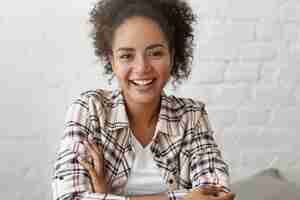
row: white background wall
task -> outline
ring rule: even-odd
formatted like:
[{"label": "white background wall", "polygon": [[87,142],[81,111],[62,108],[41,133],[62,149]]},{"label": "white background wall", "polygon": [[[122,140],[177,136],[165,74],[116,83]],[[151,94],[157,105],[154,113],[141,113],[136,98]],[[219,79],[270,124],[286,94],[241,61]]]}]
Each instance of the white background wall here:
[{"label": "white background wall", "polygon": [[[274,167],[284,170],[300,170],[299,136],[300,122],[300,0],[189,0],[199,18],[196,30],[197,47],[195,53],[193,75],[190,80],[182,85],[175,93],[179,95],[196,98],[205,102],[220,146],[231,167],[232,180],[235,181],[268,167]],[[59,139],[62,134],[63,122],[66,109],[72,99],[78,96],[80,92],[97,87],[107,87],[107,79],[101,75],[101,67],[93,53],[91,41],[88,37],[89,27],[87,23],[89,10],[95,0],[83,1],[68,0],[62,1],[29,0],[25,1],[7,0],[0,2],[0,88],[1,94],[0,155],[1,159],[0,172],[0,188],[1,198],[14,200],[29,199],[33,200],[50,199],[51,193],[50,182],[52,166]]]}]

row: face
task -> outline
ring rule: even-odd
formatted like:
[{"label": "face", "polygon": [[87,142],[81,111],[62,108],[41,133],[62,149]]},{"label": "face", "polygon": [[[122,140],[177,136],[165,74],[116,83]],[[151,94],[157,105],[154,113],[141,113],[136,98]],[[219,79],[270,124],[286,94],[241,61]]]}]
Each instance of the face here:
[{"label": "face", "polygon": [[112,46],[112,54],[110,58],[114,73],[118,80],[126,101],[132,103],[151,103],[159,100],[162,91],[170,76],[173,57],[170,52],[166,38],[158,24],[149,18],[141,17],[131,17],[124,21],[115,31]]}]

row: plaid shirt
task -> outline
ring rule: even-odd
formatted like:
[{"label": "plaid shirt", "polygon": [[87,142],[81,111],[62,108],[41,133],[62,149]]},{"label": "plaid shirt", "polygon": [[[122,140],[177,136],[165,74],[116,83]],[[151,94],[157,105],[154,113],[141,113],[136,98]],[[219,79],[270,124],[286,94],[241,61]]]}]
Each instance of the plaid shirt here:
[{"label": "plaid shirt", "polygon": [[[74,101],[67,112],[65,128],[55,163],[52,184],[54,200],[126,200],[129,198],[122,195],[128,179],[133,164],[134,154],[132,147],[131,129],[130,129],[125,107],[123,96],[120,90],[111,91],[99,90],[83,92],[80,97]],[[181,199],[193,188],[208,185],[217,185],[223,187],[225,191],[229,191],[228,185],[229,179],[227,164],[223,160],[217,145],[214,140],[213,133],[209,124],[204,104],[200,102],[185,98],[180,98],[172,96],[167,96],[163,93],[161,97],[161,105],[158,123],[156,129],[156,136],[151,145],[154,160],[161,172],[163,179],[169,190],[167,194],[170,200],[177,200]],[[82,142],[89,137],[93,138],[97,145],[102,145],[105,163],[106,182],[111,186],[112,191],[108,194],[92,192],[91,180],[86,170],[78,163],[76,156],[87,157],[87,152]]]}]

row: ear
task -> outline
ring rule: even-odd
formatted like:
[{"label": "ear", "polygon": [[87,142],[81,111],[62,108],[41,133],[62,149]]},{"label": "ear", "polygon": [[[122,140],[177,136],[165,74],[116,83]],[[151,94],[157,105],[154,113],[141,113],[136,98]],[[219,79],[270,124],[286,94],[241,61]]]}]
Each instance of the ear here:
[{"label": "ear", "polygon": [[114,58],[112,53],[108,53],[107,52],[106,57],[107,62],[109,62],[112,68],[112,71],[114,71],[114,67],[115,63],[114,62]]},{"label": "ear", "polygon": [[112,53],[108,53],[106,56],[107,58],[107,62],[108,60],[111,64],[112,66],[114,62],[114,61]]}]

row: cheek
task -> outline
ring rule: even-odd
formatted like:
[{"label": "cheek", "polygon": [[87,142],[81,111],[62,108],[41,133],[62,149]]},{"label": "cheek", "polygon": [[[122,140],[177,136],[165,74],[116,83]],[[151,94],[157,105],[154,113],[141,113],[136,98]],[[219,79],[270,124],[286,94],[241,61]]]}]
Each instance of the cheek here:
[{"label": "cheek", "polygon": [[115,63],[117,64],[113,67],[113,71],[115,75],[118,79],[124,79],[128,77],[129,73],[129,68],[118,63]]},{"label": "cheek", "polygon": [[163,61],[165,62],[160,62],[156,63],[156,70],[162,75],[166,77],[170,75],[171,71],[171,63],[168,61]]}]

